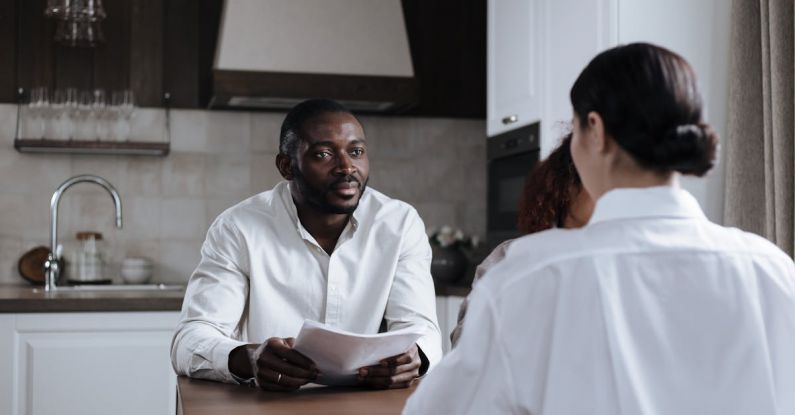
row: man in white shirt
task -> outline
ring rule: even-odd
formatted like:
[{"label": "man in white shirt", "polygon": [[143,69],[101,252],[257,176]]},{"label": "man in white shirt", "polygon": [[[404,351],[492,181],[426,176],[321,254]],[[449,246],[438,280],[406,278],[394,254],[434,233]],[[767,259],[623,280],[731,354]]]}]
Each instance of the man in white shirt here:
[{"label": "man in white shirt", "polygon": [[172,343],[172,363],[178,374],[226,382],[250,381],[267,390],[293,390],[322,376],[312,361],[291,348],[293,340],[305,318],[322,322],[341,329],[359,333],[377,333],[383,319],[388,331],[412,327],[424,334],[407,353],[383,360],[379,365],[358,370],[360,384],[378,388],[405,387],[441,358],[441,339],[435,313],[435,296],[430,271],[431,251],[422,221],[413,207],[366,187],[369,171],[366,139],[359,121],[346,109],[334,101],[317,99],[303,102],[291,110],[281,127],[280,152],[275,163],[286,181],[223,212],[210,227],[202,251],[202,258],[188,285],[182,312]]}]

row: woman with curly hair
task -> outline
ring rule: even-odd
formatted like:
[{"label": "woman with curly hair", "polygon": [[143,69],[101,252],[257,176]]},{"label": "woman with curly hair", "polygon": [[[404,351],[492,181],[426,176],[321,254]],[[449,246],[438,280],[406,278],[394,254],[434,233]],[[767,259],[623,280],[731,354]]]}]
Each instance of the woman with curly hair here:
[{"label": "woman with curly hair", "polygon": [[[525,183],[520,201],[517,228],[525,235],[534,233],[557,227],[569,229],[586,226],[593,210],[594,202],[582,185],[580,178],[573,163],[570,150],[572,135],[567,134],[556,149],[530,172]],[[477,282],[488,270],[505,257],[506,251],[513,239],[500,243],[476,269],[473,284]],[[460,307],[457,325],[450,335],[452,345],[454,348],[460,337],[468,302],[468,297]]]}]

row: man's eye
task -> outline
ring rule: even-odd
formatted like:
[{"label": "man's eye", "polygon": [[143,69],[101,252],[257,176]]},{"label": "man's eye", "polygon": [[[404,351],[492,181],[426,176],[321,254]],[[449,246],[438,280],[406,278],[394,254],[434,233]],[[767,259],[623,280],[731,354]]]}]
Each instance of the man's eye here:
[{"label": "man's eye", "polygon": [[328,157],[332,154],[326,151],[322,151],[320,152],[315,153],[315,157],[319,159],[327,158]]},{"label": "man's eye", "polygon": [[354,156],[359,157],[364,154],[364,149],[361,148],[357,148],[353,150],[352,149],[351,154]]}]

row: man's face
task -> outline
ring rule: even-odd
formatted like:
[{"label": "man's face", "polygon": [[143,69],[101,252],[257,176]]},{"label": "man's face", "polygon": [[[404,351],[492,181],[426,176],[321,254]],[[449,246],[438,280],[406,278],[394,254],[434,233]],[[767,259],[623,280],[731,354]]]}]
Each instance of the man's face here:
[{"label": "man's face", "polygon": [[327,112],[307,120],[298,132],[300,139],[295,161],[292,165],[293,182],[297,185],[302,201],[325,213],[350,214],[356,209],[369,177],[369,163],[364,133],[362,127],[355,117],[347,113]]}]

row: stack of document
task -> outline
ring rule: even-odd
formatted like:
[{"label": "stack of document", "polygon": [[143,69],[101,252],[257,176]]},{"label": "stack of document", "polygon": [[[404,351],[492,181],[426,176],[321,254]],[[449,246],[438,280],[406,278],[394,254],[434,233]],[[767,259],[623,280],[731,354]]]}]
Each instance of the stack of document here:
[{"label": "stack of document", "polygon": [[377,364],[383,359],[407,352],[422,335],[414,328],[408,328],[384,333],[364,335],[347,332],[315,321],[305,320],[294,344],[294,349],[314,361],[322,375],[316,382],[325,385],[351,385],[356,383],[356,377],[359,368]]}]

